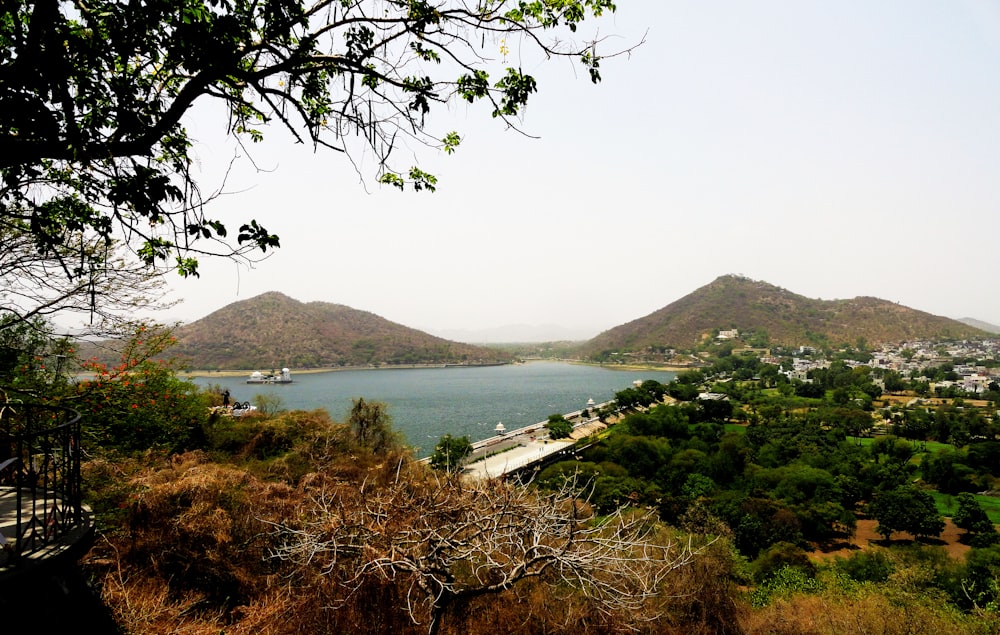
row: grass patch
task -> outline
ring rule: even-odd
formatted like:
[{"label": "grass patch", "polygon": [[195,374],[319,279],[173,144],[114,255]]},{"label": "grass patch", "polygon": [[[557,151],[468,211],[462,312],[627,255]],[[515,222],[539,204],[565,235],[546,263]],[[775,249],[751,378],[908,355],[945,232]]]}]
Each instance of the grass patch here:
[{"label": "grass patch", "polygon": [[956,449],[954,445],[950,444],[931,441],[924,442],[913,442],[919,451],[924,451],[932,453],[935,453],[942,450],[953,451]]},{"label": "grass patch", "polygon": [[[954,514],[958,507],[957,499],[956,495],[946,494],[933,490],[930,492],[934,498],[937,510],[941,515],[950,517]],[[995,524],[1000,524],[1000,498],[976,494],[974,495],[976,500],[986,512],[991,522]]]},{"label": "grass patch", "polygon": [[[929,441],[914,441],[908,440],[902,437],[897,437],[910,443],[913,447],[915,456],[925,452],[931,453],[935,453],[941,450],[945,450],[954,451],[956,447],[951,444]],[[861,437],[847,436],[847,439],[859,445],[866,447],[872,445],[876,439],[885,436],[880,434],[875,436]]]}]

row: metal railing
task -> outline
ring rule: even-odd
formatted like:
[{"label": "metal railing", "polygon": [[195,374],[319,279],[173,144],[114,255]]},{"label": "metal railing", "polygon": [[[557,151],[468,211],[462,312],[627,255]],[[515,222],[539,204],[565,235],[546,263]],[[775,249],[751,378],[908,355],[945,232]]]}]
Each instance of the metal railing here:
[{"label": "metal railing", "polygon": [[[80,414],[72,409],[48,405],[0,402],[0,488],[6,500],[3,544],[0,548],[0,568],[16,566],[20,560],[46,549],[89,521],[82,504],[80,453]],[[10,518],[14,518],[13,535],[9,533],[11,529]],[[8,502],[14,498],[13,506]]]}]

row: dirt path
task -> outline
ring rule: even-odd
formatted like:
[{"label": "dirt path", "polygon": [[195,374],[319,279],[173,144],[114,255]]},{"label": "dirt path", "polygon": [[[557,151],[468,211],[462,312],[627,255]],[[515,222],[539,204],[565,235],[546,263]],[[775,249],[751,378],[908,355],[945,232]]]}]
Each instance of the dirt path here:
[{"label": "dirt path", "polygon": [[[831,560],[835,557],[847,557],[858,550],[878,546],[884,546],[881,536],[874,531],[878,521],[868,519],[858,520],[856,533],[848,543],[841,543],[834,545],[832,549],[818,550],[810,554],[814,559],[823,560]],[[944,546],[950,557],[961,560],[971,548],[959,542],[959,538],[964,532],[946,518],[944,531],[938,538],[924,541],[924,544]],[[904,533],[897,533],[892,536],[893,544],[907,544],[913,542],[912,537]]]}]

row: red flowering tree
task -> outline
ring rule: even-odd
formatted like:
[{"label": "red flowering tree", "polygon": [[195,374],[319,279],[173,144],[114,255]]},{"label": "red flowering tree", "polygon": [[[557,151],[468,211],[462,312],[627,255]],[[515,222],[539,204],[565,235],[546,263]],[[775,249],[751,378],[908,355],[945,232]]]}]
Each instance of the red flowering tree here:
[{"label": "red flowering tree", "polygon": [[99,445],[130,451],[158,448],[179,449],[191,444],[208,419],[208,398],[194,383],[177,377],[178,365],[176,360],[162,358],[162,353],[174,343],[170,330],[159,327],[140,326],[134,336],[127,342],[118,365],[109,366],[93,360],[81,363],[89,378],[76,382],[74,392],[68,397],[83,415],[83,428],[88,441]]}]

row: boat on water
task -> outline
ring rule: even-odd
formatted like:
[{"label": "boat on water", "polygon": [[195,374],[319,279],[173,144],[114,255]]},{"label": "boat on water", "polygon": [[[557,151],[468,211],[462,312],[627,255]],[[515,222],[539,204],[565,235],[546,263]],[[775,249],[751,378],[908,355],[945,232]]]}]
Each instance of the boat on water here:
[{"label": "boat on water", "polygon": [[247,380],[246,384],[278,384],[293,383],[289,368],[282,368],[280,373],[276,374],[273,370],[267,374],[257,371],[253,372]]}]

